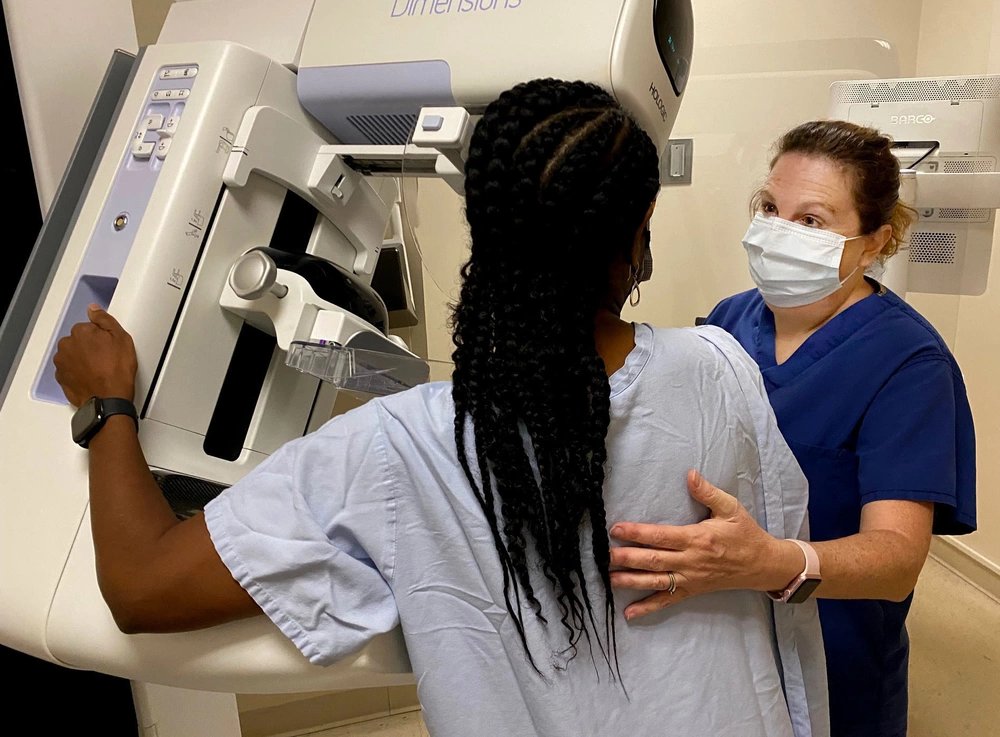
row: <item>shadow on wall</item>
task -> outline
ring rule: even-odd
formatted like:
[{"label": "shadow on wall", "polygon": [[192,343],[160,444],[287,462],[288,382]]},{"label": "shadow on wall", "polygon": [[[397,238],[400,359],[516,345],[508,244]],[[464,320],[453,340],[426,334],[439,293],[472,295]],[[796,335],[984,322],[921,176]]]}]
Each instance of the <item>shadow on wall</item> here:
[{"label": "shadow on wall", "polygon": [[173,0],[132,0],[133,13],[135,22],[138,46],[142,47],[154,43],[158,37]]}]

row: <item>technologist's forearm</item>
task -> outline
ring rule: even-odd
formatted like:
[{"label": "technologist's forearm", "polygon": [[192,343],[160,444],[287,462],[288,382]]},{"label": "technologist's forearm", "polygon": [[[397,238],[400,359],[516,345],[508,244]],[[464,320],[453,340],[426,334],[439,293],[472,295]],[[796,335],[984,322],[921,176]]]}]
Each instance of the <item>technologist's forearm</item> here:
[{"label": "technologist's forearm", "polygon": [[835,540],[813,543],[820,558],[823,583],[816,589],[815,596],[819,598],[852,599],[882,599],[901,601],[912,592],[927,554],[926,547],[915,543],[899,532],[888,530],[871,530]]},{"label": "technologist's forearm", "polygon": [[90,510],[99,582],[106,599],[112,604],[116,597],[128,596],[134,587],[138,577],[149,573],[144,564],[154,543],[178,521],[162,494],[146,462],[131,418],[123,415],[111,416],[89,445]]}]

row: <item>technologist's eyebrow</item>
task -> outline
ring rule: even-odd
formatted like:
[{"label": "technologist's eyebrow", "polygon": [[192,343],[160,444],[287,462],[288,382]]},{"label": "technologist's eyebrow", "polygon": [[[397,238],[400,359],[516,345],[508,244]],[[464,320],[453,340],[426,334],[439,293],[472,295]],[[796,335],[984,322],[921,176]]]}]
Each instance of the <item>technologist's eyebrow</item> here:
[{"label": "technologist's eyebrow", "polygon": [[804,211],[814,210],[816,209],[825,210],[828,214],[835,215],[838,209],[829,203],[820,201],[813,201],[803,204],[800,209]]},{"label": "technologist's eyebrow", "polygon": [[[829,202],[814,200],[796,206],[796,210],[799,214],[817,210],[823,210],[827,215],[834,216],[838,213],[838,209]],[[761,203],[776,204],[775,199],[770,191],[763,189],[759,195]]]}]

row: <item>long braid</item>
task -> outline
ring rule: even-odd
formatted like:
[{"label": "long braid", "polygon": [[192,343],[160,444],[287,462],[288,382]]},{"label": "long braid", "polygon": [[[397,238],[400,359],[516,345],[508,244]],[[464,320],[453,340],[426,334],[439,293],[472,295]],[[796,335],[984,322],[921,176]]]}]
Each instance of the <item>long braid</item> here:
[{"label": "long braid", "polygon": [[[522,598],[544,624],[545,620],[528,572],[536,559],[553,590],[570,652],[574,654],[581,636],[591,643],[591,631],[608,666],[615,648],[614,603],[609,574],[610,552],[603,499],[605,440],[610,420],[610,388],[605,367],[594,345],[593,321],[607,295],[611,265],[629,259],[636,233],[658,189],[657,153],[648,137],[606,92],[591,84],[538,79],[509,90],[487,108],[473,135],[466,170],[466,211],[472,238],[472,256],[463,268],[461,297],[453,315],[455,434],[461,465],[485,513],[503,569],[505,604],[534,667],[524,628]],[[586,524],[603,585],[605,626],[602,638],[587,586],[580,545]],[[470,420],[475,448],[468,449],[466,431]]]}]

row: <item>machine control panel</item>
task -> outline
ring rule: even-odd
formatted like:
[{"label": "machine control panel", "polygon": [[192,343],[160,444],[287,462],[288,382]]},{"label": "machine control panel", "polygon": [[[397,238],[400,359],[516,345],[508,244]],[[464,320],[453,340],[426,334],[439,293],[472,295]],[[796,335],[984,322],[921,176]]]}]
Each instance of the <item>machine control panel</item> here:
[{"label": "machine control panel", "polygon": [[147,162],[152,166],[162,165],[170,151],[172,138],[176,133],[183,115],[184,106],[191,93],[198,70],[198,66],[173,66],[160,69],[150,94],[144,114],[133,135],[130,152],[132,162],[136,163]]},{"label": "machine control panel", "polygon": [[55,379],[52,358],[55,352],[57,338],[68,333],[73,324],[86,320],[87,305],[93,302],[108,307],[160,172],[169,155],[194,86],[199,69],[196,64],[162,66],[152,79],[103,211],[99,227],[94,231],[74,287],[71,291],[58,329],[45,362],[41,368],[32,393],[35,399],[65,404],[65,399]]}]

